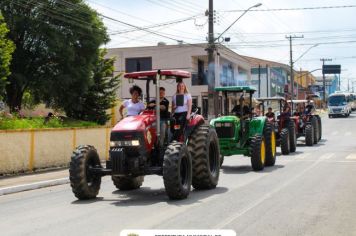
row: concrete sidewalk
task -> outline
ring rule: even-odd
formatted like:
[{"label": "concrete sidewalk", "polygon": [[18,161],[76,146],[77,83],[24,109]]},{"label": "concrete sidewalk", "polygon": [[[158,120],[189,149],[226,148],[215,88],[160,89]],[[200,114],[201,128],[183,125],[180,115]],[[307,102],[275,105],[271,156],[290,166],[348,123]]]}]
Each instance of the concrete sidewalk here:
[{"label": "concrete sidewalk", "polygon": [[68,169],[61,169],[59,170],[54,170],[43,172],[37,172],[29,174],[26,174],[18,176],[8,177],[4,177],[0,178],[0,196],[5,194],[9,194],[24,191],[36,189],[40,188],[69,183],[69,173]]}]

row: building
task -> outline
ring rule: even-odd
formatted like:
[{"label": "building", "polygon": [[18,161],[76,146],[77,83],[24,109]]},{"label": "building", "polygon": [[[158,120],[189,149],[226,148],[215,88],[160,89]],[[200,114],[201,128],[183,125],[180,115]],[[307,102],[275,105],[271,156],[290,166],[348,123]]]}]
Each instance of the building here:
[{"label": "building", "polygon": [[[247,56],[243,56],[251,65],[251,85],[255,86],[257,90],[254,97],[264,97],[283,96],[291,91],[290,84],[290,66],[285,64],[280,63]],[[296,84],[295,82],[295,96],[296,94]]]},{"label": "building", "polygon": [[[326,93],[326,97],[328,97],[328,95],[334,93],[336,90],[337,92],[338,84],[338,77],[337,75],[334,75],[330,76],[325,76]],[[321,76],[317,77],[315,77],[315,84],[311,85],[310,88],[310,89],[313,93],[319,95],[323,100],[324,96],[323,77]]]},{"label": "building", "polygon": [[303,71],[301,70],[297,72],[296,73],[294,77],[297,84],[297,96],[295,96],[299,99],[306,99],[309,94],[313,93],[309,88],[313,85],[315,84],[316,80],[315,76],[313,75],[308,71]]},{"label": "building", "polygon": [[[166,45],[161,43],[156,46],[120,48],[113,48],[108,50],[107,57],[116,57],[115,68],[115,73],[121,73],[137,71],[164,69],[170,69],[185,70],[192,73],[192,78],[184,80],[193,98],[193,103],[202,109],[202,114],[207,118],[208,110],[208,81],[207,77],[208,63],[208,59],[206,49],[206,44],[193,44]],[[217,46],[217,51],[215,57],[215,86],[224,86],[245,85],[250,83],[251,79],[251,67],[249,61],[233,51],[223,46]],[[122,83],[118,93],[118,98],[125,99],[130,97],[129,90],[133,82],[122,78]],[[166,96],[170,101],[176,90],[176,85],[175,81],[162,81],[160,84],[166,88]],[[141,87],[144,92],[146,86],[144,81],[135,81],[134,83]],[[220,96],[220,112],[223,108],[222,98]],[[154,95],[153,85],[151,87],[150,96]]]}]

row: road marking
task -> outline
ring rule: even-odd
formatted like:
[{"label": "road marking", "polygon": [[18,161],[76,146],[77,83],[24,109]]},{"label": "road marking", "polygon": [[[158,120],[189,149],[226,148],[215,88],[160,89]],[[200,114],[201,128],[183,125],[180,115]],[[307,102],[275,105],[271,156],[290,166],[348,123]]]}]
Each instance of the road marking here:
[{"label": "road marking", "polygon": [[350,160],[356,160],[356,153],[352,153],[354,154],[349,154],[348,157],[347,155],[345,159]]},{"label": "road marking", "polygon": [[297,175],[290,179],[273,190],[271,192],[267,193],[259,199],[246,207],[241,211],[236,213],[225,219],[222,219],[223,221],[215,226],[214,229],[220,229],[224,228],[235,220],[251,210],[259,205],[263,203],[268,199],[272,197],[273,197],[273,195],[277,193],[292,183],[296,180],[301,177],[307,172],[313,168],[320,163],[320,159],[311,165],[307,168],[302,171]]},{"label": "road marking", "polygon": [[305,159],[305,158],[310,156],[312,153],[304,153],[302,154],[297,156],[295,159]]},{"label": "road marking", "polygon": [[331,157],[335,155],[335,153],[326,153],[322,155],[319,159],[324,160],[330,159]]}]

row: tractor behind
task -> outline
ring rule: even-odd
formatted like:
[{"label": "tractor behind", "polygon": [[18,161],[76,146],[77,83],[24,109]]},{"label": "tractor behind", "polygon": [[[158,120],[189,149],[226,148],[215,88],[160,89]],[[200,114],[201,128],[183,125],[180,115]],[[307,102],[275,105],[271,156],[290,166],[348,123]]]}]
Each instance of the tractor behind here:
[{"label": "tractor behind", "polygon": [[[272,166],[275,164],[276,156],[276,136],[272,123],[267,122],[266,117],[252,117],[252,96],[255,91],[254,87],[244,86],[232,86],[230,87],[223,87],[215,88],[216,91],[220,92],[224,95],[225,103],[225,111],[222,117],[211,120],[210,125],[215,127],[219,140],[221,155],[221,164],[225,156],[240,154],[251,157],[251,163],[253,170],[258,171],[264,169],[265,166]],[[235,104],[235,107],[231,111],[230,107]]]}]

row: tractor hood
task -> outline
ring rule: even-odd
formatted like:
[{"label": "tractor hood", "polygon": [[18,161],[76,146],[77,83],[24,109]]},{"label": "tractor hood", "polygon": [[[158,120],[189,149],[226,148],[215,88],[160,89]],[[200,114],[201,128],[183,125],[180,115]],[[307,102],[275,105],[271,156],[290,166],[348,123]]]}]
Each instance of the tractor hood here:
[{"label": "tractor hood", "polygon": [[236,116],[222,116],[211,120],[210,123],[211,126],[214,126],[215,122],[228,122],[232,123],[239,122],[240,119]]},{"label": "tractor hood", "polygon": [[117,123],[113,129],[113,131],[145,131],[146,127],[151,125],[156,121],[156,117],[155,116],[150,114],[151,115],[140,115],[127,117],[122,120],[118,123]]}]

